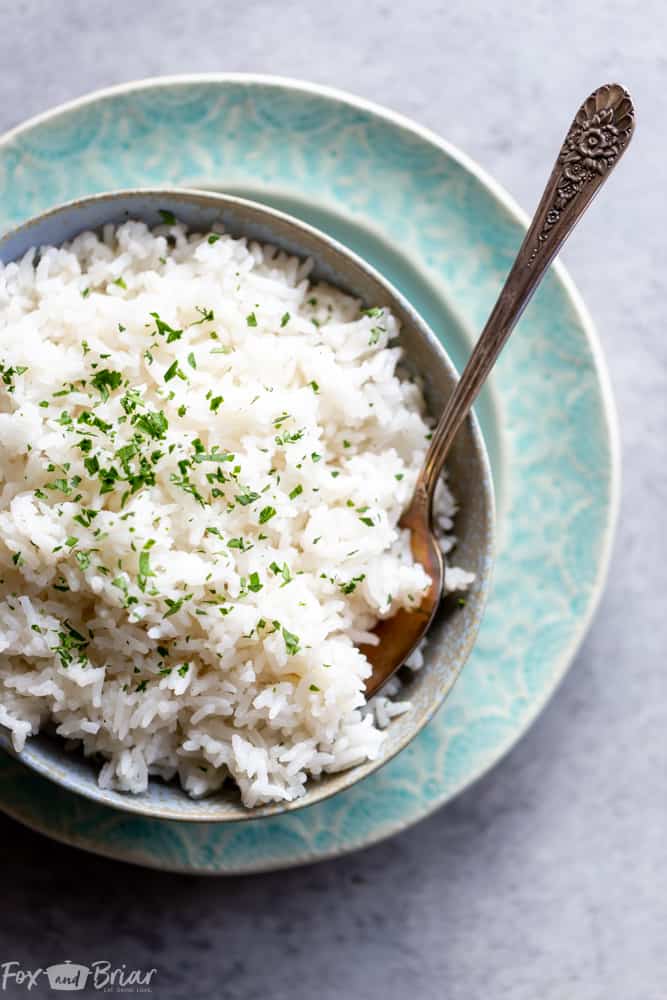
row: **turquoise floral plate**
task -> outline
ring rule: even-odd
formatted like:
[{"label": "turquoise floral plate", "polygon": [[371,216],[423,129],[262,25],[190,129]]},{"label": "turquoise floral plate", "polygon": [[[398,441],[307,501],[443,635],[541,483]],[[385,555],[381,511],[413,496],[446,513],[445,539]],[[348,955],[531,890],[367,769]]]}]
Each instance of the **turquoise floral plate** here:
[{"label": "turquoise floral plate", "polygon": [[[391,763],[356,786],[301,812],[229,825],[150,820],[95,803],[55,785],[0,752],[0,809],[29,826],[78,847],[132,862],[177,871],[218,874],[269,870],[331,857],[375,842],[415,823],[479,777],[508,751],[543,707],[570,664],[595,610],[605,578],[618,505],[619,467],[616,418],[605,367],[593,326],[569,277],[557,262],[527,311],[477,409],[492,462],[498,507],[500,545],[492,594],[475,649],[446,705],[420,735]],[[502,189],[459,151],[404,118],[345,94],[299,82],[255,76],[209,75],[143,81],[98,93],[38,117],[0,138],[0,230],[5,230],[57,203],[112,188],[181,185],[215,189],[265,202],[323,229],[364,257],[400,289],[442,339],[455,363],[460,366],[490,309],[520,241],[526,220]]]}]

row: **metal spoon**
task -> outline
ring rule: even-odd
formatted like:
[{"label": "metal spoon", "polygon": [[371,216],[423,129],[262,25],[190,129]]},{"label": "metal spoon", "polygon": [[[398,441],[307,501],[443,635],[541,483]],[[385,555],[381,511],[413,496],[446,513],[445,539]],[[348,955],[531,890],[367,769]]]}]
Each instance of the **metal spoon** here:
[{"label": "metal spoon", "polygon": [[607,84],[594,91],[581,106],[567,134],[531,224],[495,305],[452,396],[448,402],[435,430],[409,506],[400,522],[400,527],[411,531],[411,547],[415,560],[422,564],[431,579],[431,585],[417,610],[400,609],[396,615],[379,623],[375,630],[379,643],[360,647],[374,668],[365,688],[369,698],[398,670],[426,633],[439,605],[443,590],[445,568],[442,553],[433,530],[433,497],[447,455],[454,438],[522,313],[553,259],[624,152],[632,136],[635,122],[633,105],[629,95],[619,84]]}]

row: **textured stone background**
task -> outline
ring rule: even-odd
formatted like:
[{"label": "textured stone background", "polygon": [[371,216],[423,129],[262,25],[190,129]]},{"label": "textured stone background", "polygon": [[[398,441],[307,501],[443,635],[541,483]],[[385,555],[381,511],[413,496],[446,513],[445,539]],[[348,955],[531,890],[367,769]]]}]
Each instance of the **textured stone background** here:
[{"label": "textured stone background", "polygon": [[134,0],[22,0],[2,6],[0,41],[0,129],[93,88],[148,75],[211,70],[259,71],[301,77],[340,86],[414,116],[478,158],[528,209],[534,205],[555,150],[554,140],[572,109],[598,84],[616,77],[633,91],[641,120],[632,151],[564,255],[601,331],[620,408],[625,480],[620,528],[606,596],[572,671],[539,722],[502,764],[447,808],[396,839],[339,861],[281,874],[226,880],[201,880],[136,870],[55,845],[0,816],[3,877],[0,962],[15,959],[33,965],[110,957],[115,964],[160,968],[153,995],[163,998],[402,1000],[406,997],[457,1000],[650,1000],[667,997],[666,929],[667,867],[667,704],[665,678],[667,548],[660,518],[667,500],[665,463],[667,338],[664,332],[665,135],[667,123],[667,8],[658,0],[632,4],[609,0],[514,3],[477,0],[313,3],[297,0],[138,3]]}]

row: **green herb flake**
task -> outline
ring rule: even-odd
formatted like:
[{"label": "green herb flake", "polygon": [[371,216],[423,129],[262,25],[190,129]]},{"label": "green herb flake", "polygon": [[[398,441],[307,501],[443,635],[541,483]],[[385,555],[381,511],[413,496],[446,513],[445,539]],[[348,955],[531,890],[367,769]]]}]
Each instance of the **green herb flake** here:
[{"label": "green herb flake", "polygon": [[293,500],[303,493],[303,487],[301,484],[297,484],[297,485],[289,494],[290,500]]},{"label": "green herb flake", "polygon": [[78,551],[73,553],[81,571],[85,571],[90,565],[91,560],[89,552],[82,551]]},{"label": "green herb flake", "polygon": [[271,506],[266,506],[260,511],[259,518],[259,523],[263,524],[267,523],[270,519],[274,517],[277,513],[275,508]]},{"label": "green herb flake", "polygon": [[168,609],[163,616],[165,619],[175,614],[180,610],[184,603],[192,597],[192,595],[187,595],[181,598],[177,599],[164,598]]},{"label": "green herb flake", "polygon": [[169,344],[180,339],[183,333],[183,329],[177,329],[173,328],[159,316],[158,312],[151,312],[150,315],[154,320],[158,334],[162,336],[166,336],[166,343]]},{"label": "green herb flake", "polygon": [[277,576],[282,576],[283,582],[281,588],[285,586],[292,581],[293,577],[286,562],[281,566],[274,561],[270,564],[269,569]]},{"label": "green herb flake", "polygon": [[289,322],[291,317],[289,312],[285,312],[282,317],[281,320],[280,324],[281,328],[284,328]]},{"label": "green herb flake", "polygon": [[292,633],[283,626],[281,630],[287,652],[289,656],[296,655],[300,650],[300,641],[298,636]]},{"label": "green herb flake", "polygon": [[205,322],[210,322],[214,321],[215,317],[213,310],[196,306],[195,309],[199,313],[201,318],[191,325],[199,325]]},{"label": "green herb flake", "polygon": [[87,662],[83,654],[88,645],[88,642],[83,635],[73,628],[66,619],[62,624],[62,629],[56,632],[59,642],[58,646],[52,647],[52,651],[57,654],[63,667],[67,668],[73,661],[75,653],[78,657],[80,662],[83,663]]},{"label": "green herb flake", "polygon": [[255,314],[256,313],[252,312],[246,316],[246,322],[249,327],[257,327],[257,319]]},{"label": "green herb flake", "polygon": [[163,221],[164,225],[176,225],[176,220],[175,216],[170,210],[159,209],[159,214]]},{"label": "green herb flake", "polygon": [[358,584],[362,582],[365,578],[365,574],[360,574],[344,584],[339,584],[339,588],[343,594],[348,595],[354,592]]},{"label": "green herb flake", "polygon": [[92,522],[98,515],[100,511],[89,509],[82,509],[80,513],[74,516],[73,520],[75,521],[84,527],[90,527]]},{"label": "green herb flake", "polygon": [[210,400],[210,410],[216,414],[219,409],[220,405],[224,402],[224,398],[221,396],[217,396]]},{"label": "green herb flake", "polygon": [[248,586],[248,590],[255,593],[259,592],[263,587],[262,583],[260,582],[260,578],[258,572],[252,572],[249,577]]},{"label": "green herb flake", "polygon": [[248,543],[241,537],[230,539],[227,544],[228,548],[235,549],[242,551],[246,551],[252,546]]},{"label": "green herb flake", "polygon": [[259,499],[259,494],[255,492],[249,490],[244,493],[240,494],[235,497],[236,502],[242,506],[247,506]]},{"label": "green herb flake", "polygon": [[102,399],[106,402],[109,398],[110,391],[117,389],[121,385],[122,379],[121,372],[104,369],[95,374],[91,380],[94,387],[100,392]]},{"label": "green herb flake", "polygon": [[145,591],[148,578],[156,575],[150,566],[150,550],[155,543],[155,539],[149,539],[145,544],[142,550],[139,554],[137,584],[141,591]]},{"label": "green herb flake", "polygon": [[178,365],[178,361],[174,361],[165,372],[163,378],[165,382],[171,381],[175,376],[185,381],[186,377]]}]

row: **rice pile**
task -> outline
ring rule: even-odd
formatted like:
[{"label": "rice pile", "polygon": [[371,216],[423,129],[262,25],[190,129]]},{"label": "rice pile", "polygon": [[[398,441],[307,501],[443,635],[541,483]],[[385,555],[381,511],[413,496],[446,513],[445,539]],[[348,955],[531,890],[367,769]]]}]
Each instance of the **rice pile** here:
[{"label": "rice pile", "polygon": [[[145,789],[150,775],[175,776],[193,797],[210,793],[232,776],[247,806],[301,796],[308,777],[349,767],[381,753],[382,726],[410,705],[381,697],[366,711],[363,685],[370,666],[354,644],[366,641],[376,621],[419,602],[428,581],[396,525],[412,491],[429,435],[419,387],[397,377],[396,320],[384,310],[368,309],[333,288],[308,283],[309,263],[218,233],[191,236],[165,212],[165,224],[152,231],[138,221],[82,235],[61,248],[46,247],[0,269],[0,725],[9,728],[17,752],[42,725],[104,757],[99,784],[136,793]],[[445,548],[449,546],[453,501],[444,487],[439,501]],[[463,587],[472,576],[454,570],[447,583]]]}]

